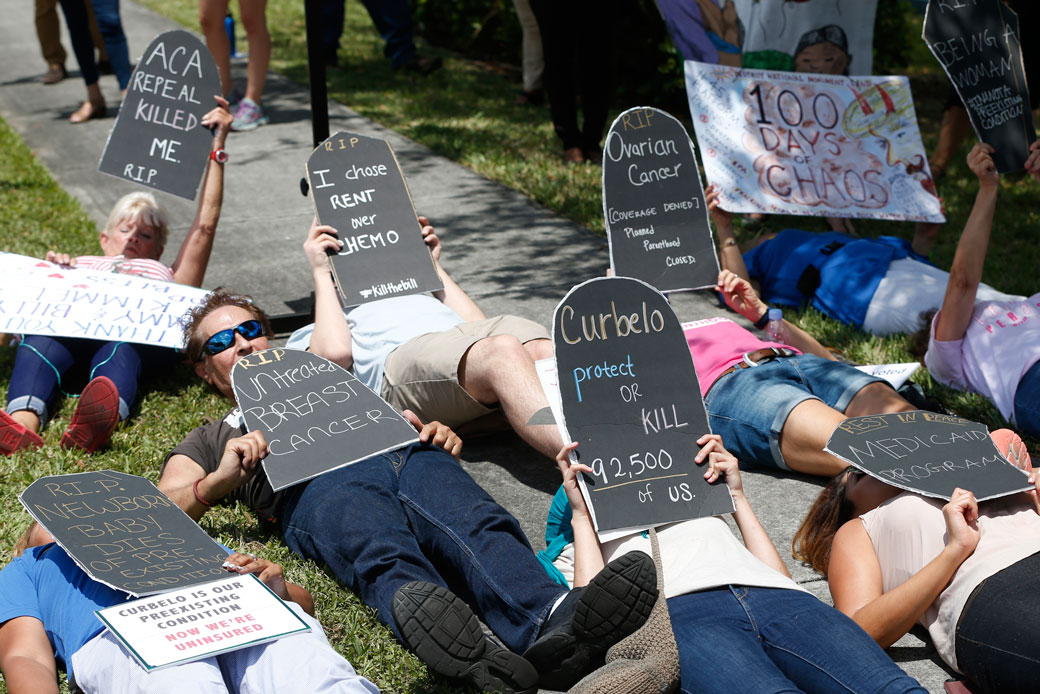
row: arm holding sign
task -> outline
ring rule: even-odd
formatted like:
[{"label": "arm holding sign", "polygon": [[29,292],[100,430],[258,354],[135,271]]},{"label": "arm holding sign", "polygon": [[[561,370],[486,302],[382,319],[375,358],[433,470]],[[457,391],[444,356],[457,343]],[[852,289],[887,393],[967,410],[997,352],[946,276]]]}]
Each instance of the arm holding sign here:
[{"label": "arm holding sign", "polygon": [[586,503],[579,487],[577,476],[579,472],[594,474],[592,468],[587,465],[579,463],[571,463],[569,457],[571,452],[576,452],[579,442],[572,442],[563,446],[555,459],[563,476],[563,485],[572,514],[571,523],[574,535],[574,587],[585,586],[605,565],[599,540],[594,528]]},{"label": "arm holding sign", "polygon": [[281,565],[250,554],[234,553],[229,556],[224,565],[227,570],[241,575],[246,574],[254,574],[269,588],[284,601],[291,601],[297,603],[310,615],[314,617],[314,603],[311,594],[303,587],[286,581],[283,574],[283,569]]},{"label": "arm holding sign", "polygon": [[[172,266],[175,282],[197,287],[201,286],[209,260],[222,207],[224,187],[224,164],[211,156],[206,169],[197,214]],[[213,97],[219,105],[202,117],[201,126],[214,129],[212,152],[223,151],[233,117],[228,110],[228,102],[221,97]]]},{"label": "arm holding sign", "polygon": [[250,480],[258,471],[260,462],[268,453],[267,443],[260,431],[252,431],[243,436],[230,439],[226,444],[217,470],[207,475],[201,464],[182,454],[172,455],[166,463],[157,487],[162,491],[194,520],[198,521],[208,509]]},{"label": "arm holding sign", "polygon": [[1025,163],[1024,167],[1028,173],[1034,177],[1040,183],[1040,139],[1031,144],[1030,149],[1030,154]]},{"label": "arm holding sign", "polygon": [[721,195],[717,187],[712,183],[706,191],[705,197],[709,213],[715,228],[719,246],[719,257],[721,268],[729,271],[741,278],[748,281],[757,293],[759,287],[750,276],[734,234],[732,220],[732,214],[722,209],[720,205]]},{"label": "arm holding sign", "polygon": [[422,228],[422,236],[430,251],[437,272],[444,286],[443,290],[435,293],[436,298],[453,310],[465,321],[472,321],[483,320],[487,317],[471,298],[465,293],[442,267],[440,261],[442,246],[433,228],[426,217],[419,215],[418,220]]},{"label": "arm holding sign", "polygon": [[315,324],[308,351],[323,357],[348,370],[353,366],[351,332],[344,313],[339,294],[334,283],[329,261],[329,255],[339,251],[343,243],[336,235],[336,230],[326,225],[320,225],[315,216],[303,246],[306,255],[311,268],[315,292],[314,301]]}]

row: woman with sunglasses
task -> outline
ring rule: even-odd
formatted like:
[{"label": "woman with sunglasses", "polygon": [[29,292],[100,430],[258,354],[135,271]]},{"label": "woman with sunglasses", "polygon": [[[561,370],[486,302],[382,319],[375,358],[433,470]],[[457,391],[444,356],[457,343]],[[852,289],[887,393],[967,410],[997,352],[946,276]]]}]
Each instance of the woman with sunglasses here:
[{"label": "woman with sunglasses", "polygon": [[[849,467],[831,480],[814,503],[794,538],[794,555],[827,576],[835,606],[863,627],[883,647],[889,647],[917,623],[927,629],[943,661],[972,681],[977,694],[1023,694],[1036,692],[1040,676],[1040,603],[1035,599],[1040,588],[1040,508],[1036,490],[979,503],[970,491],[957,488],[948,502],[904,491]],[[1029,470],[1028,455],[1010,453],[1009,458],[1020,458]],[[1029,481],[1039,488],[1036,471],[1030,471]],[[1012,446],[1023,447],[1019,438],[1011,436]]]},{"label": "woman with sunglasses", "polygon": [[[65,393],[63,378],[73,369],[89,370],[89,382],[82,391],[70,423],[61,438],[61,445],[93,452],[106,443],[120,420],[128,418],[142,372],[155,372],[172,363],[175,352],[168,348],[113,341],[32,335],[23,337],[18,349],[8,391],[7,412],[0,412],[0,453],[9,455],[18,450],[42,446],[43,440],[38,433],[59,404],[59,394]],[[204,116],[200,125],[214,130],[212,153],[205,175],[196,216],[171,267],[160,262],[167,236],[167,216],[151,193],[140,192],[128,194],[116,202],[98,239],[103,254],[75,257],[49,250],[44,259],[63,266],[133,275],[149,279],[200,287],[212,248],[223,199],[224,143],[232,121],[225,99],[214,97],[219,105]]]}]

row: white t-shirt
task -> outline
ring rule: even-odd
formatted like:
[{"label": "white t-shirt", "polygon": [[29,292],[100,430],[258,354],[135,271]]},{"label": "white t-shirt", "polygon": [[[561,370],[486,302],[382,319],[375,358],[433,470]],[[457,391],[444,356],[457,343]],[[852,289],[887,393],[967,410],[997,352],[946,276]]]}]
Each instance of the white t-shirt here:
[{"label": "white t-shirt", "polygon": [[[390,298],[359,305],[345,311],[352,339],[353,370],[358,378],[377,394],[381,392],[385,360],[394,349],[418,336],[450,329],[464,321],[456,312],[432,296],[423,293],[405,296]],[[311,324],[294,332],[286,344],[286,348],[304,350],[309,347],[315,324]]]},{"label": "white t-shirt", "polygon": [[[892,261],[869,303],[862,327],[866,332],[881,336],[898,333],[912,333],[925,327],[921,319],[921,313],[940,309],[943,301],[950,274],[926,263],[910,258]],[[1024,296],[1005,294],[985,284],[980,284],[975,301],[1024,301]]]},{"label": "white t-shirt", "polygon": [[1040,360],[1040,293],[1021,301],[976,303],[972,319],[962,340],[940,341],[935,338],[935,327],[940,314],[936,314],[932,324],[929,346],[925,356],[925,365],[934,378],[952,387],[981,394],[991,399],[1004,417],[1013,421],[1015,392],[1021,379],[1031,366]]}]

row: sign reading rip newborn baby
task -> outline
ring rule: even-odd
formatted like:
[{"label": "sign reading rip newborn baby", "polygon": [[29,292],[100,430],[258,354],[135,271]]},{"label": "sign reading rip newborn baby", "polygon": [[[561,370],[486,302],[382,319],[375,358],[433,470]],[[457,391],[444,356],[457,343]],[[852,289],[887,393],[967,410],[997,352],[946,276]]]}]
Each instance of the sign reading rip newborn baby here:
[{"label": "sign reading rip newborn baby", "polygon": [[132,75],[127,91],[98,166],[99,171],[191,200],[195,199],[202,176],[208,163],[213,140],[212,134],[201,125],[202,117],[217,105],[213,97],[222,93],[216,63],[206,46],[188,31],[178,30],[164,33],[155,38],[142,55]]},{"label": "sign reading rip newborn baby", "polygon": [[443,287],[422,236],[408,189],[389,142],[340,130],[317,147],[308,159],[307,172],[317,217],[322,224],[334,227],[343,243],[342,249],[331,257],[332,270],[345,304],[351,306],[386,298],[439,290]]},{"label": "sign reading rip newborn baby", "polygon": [[833,432],[825,450],[872,476],[891,485],[928,496],[949,500],[955,488],[969,490],[981,501],[1031,489],[1025,474],[1005,459],[997,449],[984,425],[957,417],[923,411],[864,416],[847,419]]},{"label": "sign reading rip newborn baby", "polygon": [[269,453],[262,463],[272,488],[277,491],[377,454],[400,448],[418,440],[416,430],[395,410],[348,371],[320,356],[299,350],[268,349],[243,356],[235,365],[231,374],[232,386],[248,429],[262,431],[269,447]]},{"label": "sign reading rip newborn baby", "polygon": [[715,286],[719,269],[693,144],[680,122],[666,112],[646,106],[624,111],[613,123],[606,137],[603,154],[603,206],[610,251],[610,265],[615,275],[642,279],[661,291],[674,291]]},{"label": "sign reading rip newborn baby", "polygon": [[944,221],[918,128],[909,82],[906,77],[855,77],[742,69],[686,61],[685,65],[687,94],[707,179],[720,188],[722,208],[734,213],[769,213],[940,222]]},{"label": "sign reading rip newborn baby", "polygon": [[644,528],[680,520],[733,512],[733,503],[725,484],[708,485],[703,478],[704,468],[694,463],[700,437],[710,431],[690,351],[678,320],[661,293],[637,279],[615,277],[593,279],[573,288],[556,308],[553,321],[553,340],[564,419],[564,441],[579,441],[580,461],[590,466],[594,473],[578,476],[598,532],[629,528]]}]

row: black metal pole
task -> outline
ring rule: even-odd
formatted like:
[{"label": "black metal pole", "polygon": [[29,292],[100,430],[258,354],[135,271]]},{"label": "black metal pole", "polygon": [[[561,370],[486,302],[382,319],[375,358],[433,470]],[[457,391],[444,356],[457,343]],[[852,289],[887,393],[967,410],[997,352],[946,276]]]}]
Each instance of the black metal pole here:
[{"label": "black metal pole", "polygon": [[305,16],[312,117],[312,132],[313,146],[316,147],[329,136],[329,122],[325,56],[322,43],[320,21],[320,0],[305,0]]}]

